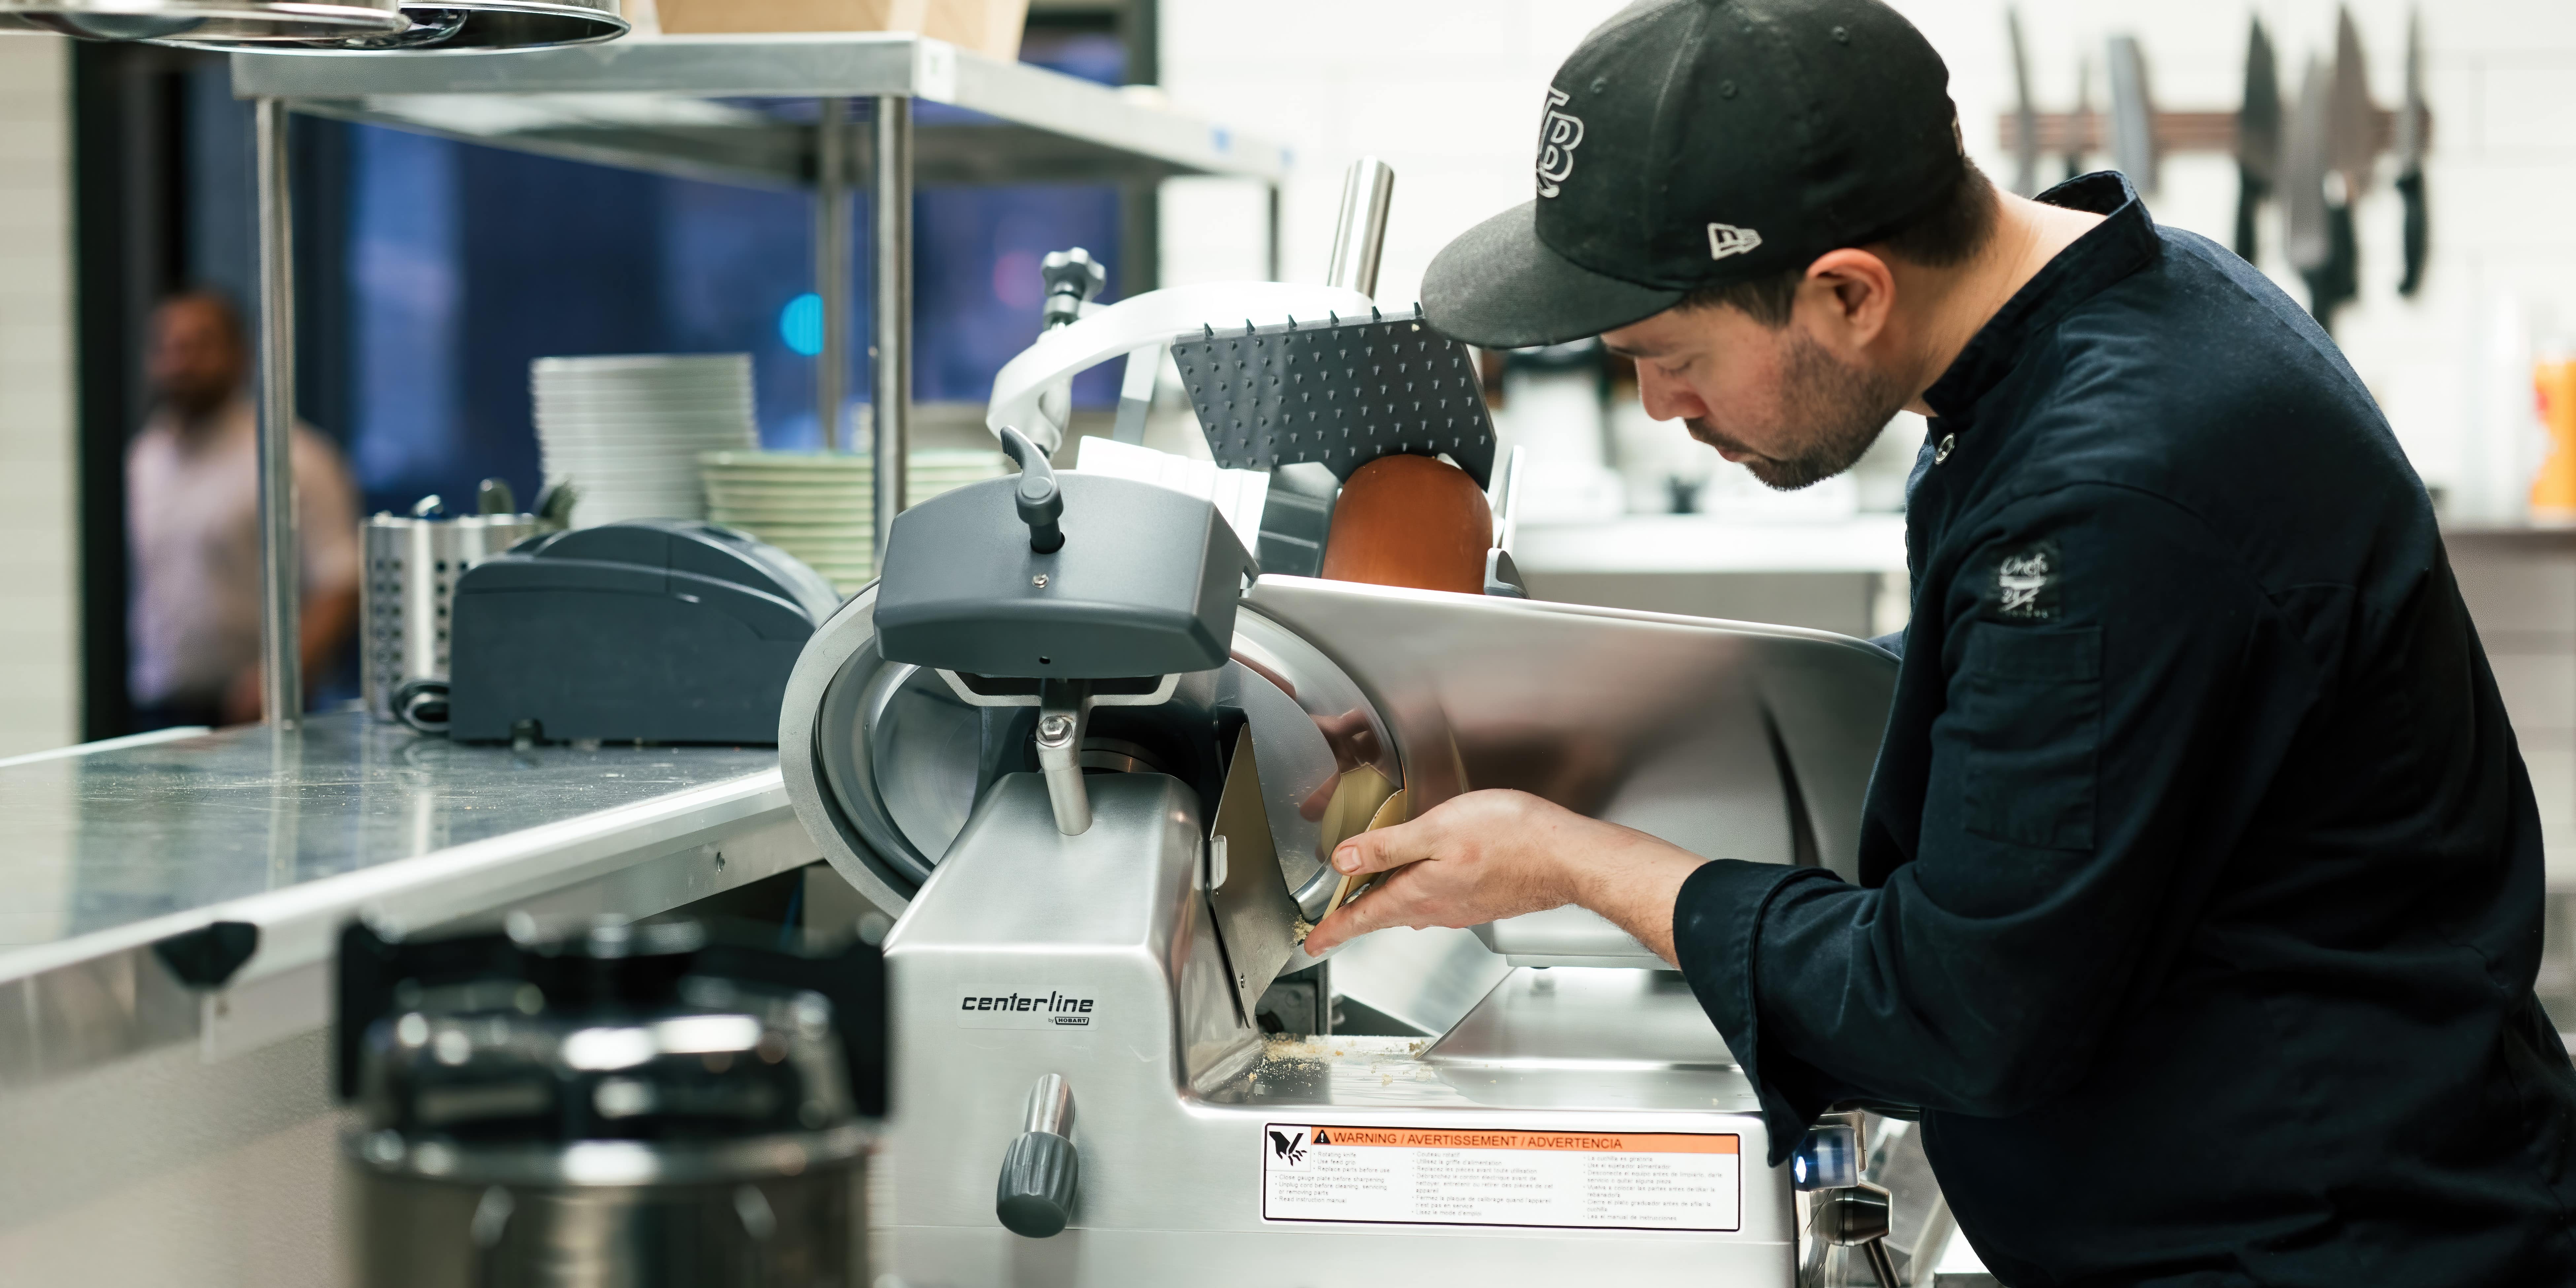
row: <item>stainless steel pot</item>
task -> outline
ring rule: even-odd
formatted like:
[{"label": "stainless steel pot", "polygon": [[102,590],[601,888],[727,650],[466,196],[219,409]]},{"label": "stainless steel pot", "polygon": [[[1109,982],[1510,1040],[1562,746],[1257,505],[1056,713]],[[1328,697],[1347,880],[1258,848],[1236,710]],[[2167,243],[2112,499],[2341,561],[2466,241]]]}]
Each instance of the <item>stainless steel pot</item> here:
[{"label": "stainless steel pot", "polygon": [[583,1173],[601,1160],[469,1149],[439,1158],[445,1174],[429,1175],[418,1167],[416,1149],[383,1163],[367,1155],[375,1143],[361,1136],[350,1141],[361,1240],[359,1282],[367,1288],[598,1288],[658,1285],[695,1288],[864,1288],[867,1277],[867,1137],[850,1129],[743,1143],[731,1151],[659,1149],[632,1151],[660,1177],[649,1184],[608,1184]]},{"label": "stainless steel pot", "polygon": [[713,943],[690,922],[638,927],[609,922],[550,936],[522,925],[511,935],[393,944],[356,925],[342,936],[339,1048],[341,1094],[356,1101],[363,1123],[344,1137],[361,1283],[369,1288],[861,1288],[869,1283],[867,1187],[875,1124],[885,1107],[882,959],[866,944],[811,957],[748,940]]}]

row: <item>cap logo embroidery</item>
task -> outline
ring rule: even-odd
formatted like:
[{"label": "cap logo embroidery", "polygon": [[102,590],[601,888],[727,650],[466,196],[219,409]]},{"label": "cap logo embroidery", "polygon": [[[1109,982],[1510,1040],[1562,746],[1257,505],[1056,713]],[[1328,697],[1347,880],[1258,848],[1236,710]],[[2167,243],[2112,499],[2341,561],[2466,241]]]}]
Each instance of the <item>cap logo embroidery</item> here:
[{"label": "cap logo embroidery", "polygon": [[1753,251],[1762,244],[1762,237],[1756,230],[1713,222],[1708,225],[1708,234],[1712,259],[1719,260]]},{"label": "cap logo embroidery", "polygon": [[1546,116],[1543,120],[1539,155],[1536,168],[1539,196],[1549,198],[1559,195],[1563,181],[1570,176],[1573,166],[1573,153],[1583,140],[1585,129],[1579,117],[1557,110],[1569,102],[1569,95],[1553,88],[1549,91]]}]

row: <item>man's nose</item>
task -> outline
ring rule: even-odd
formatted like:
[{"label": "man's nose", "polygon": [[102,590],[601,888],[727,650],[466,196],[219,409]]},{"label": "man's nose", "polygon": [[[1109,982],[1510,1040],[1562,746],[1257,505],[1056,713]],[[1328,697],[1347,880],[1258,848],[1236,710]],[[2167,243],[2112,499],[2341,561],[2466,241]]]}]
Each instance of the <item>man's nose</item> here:
[{"label": "man's nose", "polygon": [[1639,387],[1641,402],[1649,417],[1659,421],[1706,416],[1708,408],[1684,382],[1656,372],[1650,363],[1640,363],[1638,367]]}]

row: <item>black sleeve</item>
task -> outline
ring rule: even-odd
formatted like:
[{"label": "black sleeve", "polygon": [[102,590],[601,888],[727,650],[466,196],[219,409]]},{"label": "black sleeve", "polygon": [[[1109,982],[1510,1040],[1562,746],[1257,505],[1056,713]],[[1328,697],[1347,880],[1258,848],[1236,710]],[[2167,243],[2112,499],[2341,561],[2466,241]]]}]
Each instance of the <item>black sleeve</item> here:
[{"label": "black sleeve", "polygon": [[[1886,829],[1913,842],[1883,886],[1863,890],[1822,871],[1722,860],[1704,865],[1684,884],[1675,909],[1676,951],[1685,974],[1763,1097],[1777,1161],[1825,1105],[1856,1098],[1985,1116],[2014,1114],[2082,1078],[2120,994],[2135,984],[2152,927],[2175,914],[2175,872],[2213,747],[2242,734],[2257,650],[2280,646],[2270,600],[2190,514],[2123,488],[2084,486],[2043,494],[2010,507],[1919,609],[1915,646],[1938,650],[1943,700],[1923,746],[1909,752],[1925,781],[1918,829],[1909,817]],[[1883,749],[1880,774],[1906,751]]]}]

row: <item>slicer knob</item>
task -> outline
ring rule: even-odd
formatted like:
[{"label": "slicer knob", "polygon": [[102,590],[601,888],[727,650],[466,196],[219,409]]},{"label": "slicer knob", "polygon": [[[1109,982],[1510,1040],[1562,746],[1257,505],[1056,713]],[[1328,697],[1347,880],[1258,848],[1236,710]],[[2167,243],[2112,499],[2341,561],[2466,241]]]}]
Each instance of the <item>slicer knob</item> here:
[{"label": "slicer knob", "polygon": [[1024,1131],[1006,1151],[997,1187],[996,1213],[1004,1227],[1026,1238],[1048,1238],[1062,1231],[1070,1220],[1078,1186],[1079,1158],[1069,1134],[1074,1106],[1069,1086],[1061,1075],[1050,1073],[1040,1078],[1030,1093],[1024,1118]]},{"label": "slicer knob", "polygon": [[996,1212],[1002,1224],[1012,1232],[1030,1238],[1048,1238],[1062,1231],[1069,1222],[1078,1182],[1078,1155],[1070,1139],[1049,1132],[1026,1132],[1013,1142],[1005,1156],[997,1191]]},{"label": "slicer knob", "polygon": [[1071,323],[1079,318],[1082,305],[1097,296],[1106,286],[1106,269],[1081,246],[1050,253],[1042,259],[1041,270],[1047,293],[1041,329],[1051,329]]}]

